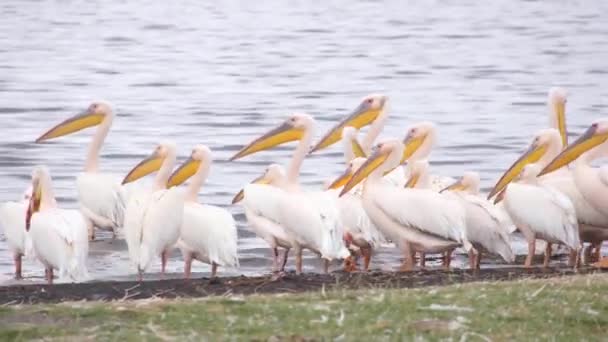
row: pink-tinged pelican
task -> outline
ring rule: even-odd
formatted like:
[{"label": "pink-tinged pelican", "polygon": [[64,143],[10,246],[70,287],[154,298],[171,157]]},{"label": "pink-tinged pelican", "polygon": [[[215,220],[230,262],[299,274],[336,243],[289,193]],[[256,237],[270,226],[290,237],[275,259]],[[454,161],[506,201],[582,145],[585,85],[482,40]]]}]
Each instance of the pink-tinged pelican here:
[{"label": "pink-tinged pelican", "polygon": [[[387,241],[384,236],[372,222],[365,211],[360,194],[355,188],[348,193],[338,198],[338,206],[342,223],[344,228],[344,240],[347,247],[356,246],[361,252],[364,262],[363,267],[364,271],[369,270],[369,266],[374,249]],[[328,189],[338,195],[340,190],[367,159],[358,157],[350,161],[347,165],[346,171],[334,181],[328,185]],[[345,271],[351,271],[355,269],[354,261],[349,258],[345,263]]]},{"label": "pink-tinged pelican", "polygon": [[[531,163],[524,166],[517,182],[510,183],[501,194],[497,197],[497,201],[504,200],[504,207],[511,219],[526,238],[528,245],[528,253],[525,263],[525,267],[531,267],[534,254],[536,239],[546,240],[547,244],[544,262],[544,267],[548,267],[551,254],[551,244],[564,244],[577,258],[581,246],[575,209],[569,198],[552,187],[543,185],[537,178],[541,170],[538,164]],[[578,260],[574,259],[574,266],[577,266]]]},{"label": "pink-tinged pelican", "polygon": [[[539,173],[543,175],[557,170],[574,161],[574,167],[572,170],[572,175],[577,188],[588,203],[596,210],[608,217],[608,167],[604,166],[598,167],[592,167],[591,164],[593,160],[608,156],[608,120],[603,119],[593,123],[584,134],[580,136],[577,140],[568,146],[552,161]],[[596,266],[604,267],[608,266],[608,258],[603,258]]]},{"label": "pink-tinged pelican", "polygon": [[126,207],[124,227],[126,240],[131,261],[137,268],[139,281],[143,281],[143,274],[148,268],[153,258],[157,256],[161,256],[161,276],[164,275],[168,255],[176,243],[180,235],[180,231],[184,209],[184,196],[182,191],[176,187],[167,189],[167,183],[176,162],[176,145],[171,142],[162,142],[157,146],[152,154],[133,168],[123,180],[123,184],[135,181],[153,172],[158,171],[151,189],[145,189],[132,195]]},{"label": "pink-tinged pelican", "polygon": [[238,267],[237,244],[237,231],[236,224],[230,212],[217,206],[202,204],[198,203],[198,194],[209,173],[212,160],[211,151],[207,146],[199,145],[193,149],[190,157],[172,174],[168,181],[168,187],[177,186],[191,178],[190,184],[186,188],[184,210],[180,235],[177,245],[181,252],[185,262],[184,274],[186,279],[190,279],[192,259],[212,265],[211,277],[216,276],[218,266],[227,267]]},{"label": "pink-tinged pelican", "polygon": [[313,133],[314,119],[306,114],[294,114],[282,124],[249,144],[242,149],[229,160],[233,160],[292,141],[299,141],[288,168],[285,186],[279,193],[280,199],[277,211],[279,217],[275,220],[285,228],[296,256],[296,273],[302,273],[302,248],[309,249],[318,254],[324,259],[324,269],[327,273],[330,259],[342,259],[350,255],[342,239],[342,230],[336,198],[330,194],[322,191],[313,192],[301,190],[298,179],[302,162],[308,153]]},{"label": "pink-tinged pelican", "polygon": [[[232,201],[232,205],[242,201],[249,228],[259,237],[268,243],[271,249],[273,260],[272,271],[284,271],[288,256],[289,250],[293,247],[287,233],[280,223],[280,216],[278,210],[280,201],[286,187],[287,181],[284,168],[277,164],[271,164],[265,170],[263,174],[252,181],[236,194]],[[279,262],[279,248],[284,249],[282,260]]]},{"label": "pink-tinged pelican", "polygon": [[52,128],[37,139],[35,143],[39,143],[83,130],[89,127],[98,126],[87,153],[84,171],[77,176],[76,182],[79,202],[83,213],[88,220],[89,238],[94,239],[94,227],[112,231],[114,238],[118,229],[122,227],[128,194],[120,183],[120,178],[99,171],[99,153],[112,124],[114,115],[109,105],[101,102],[94,102],[86,110],[64,121]]},{"label": "pink-tinged pelican", "polygon": [[465,172],[459,180],[442,190],[441,193],[448,195],[455,196],[461,203],[465,209],[467,236],[477,251],[477,254],[469,253],[469,260],[471,269],[479,269],[482,252],[498,254],[508,263],[514,262],[515,256],[510,245],[510,222],[503,211],[479,195],[479,190],[480,178],[478,173],[474,172]]},{"label": "pink-tinged pelican", "polygon": [[30,237],[25,228],[25,223],[24,218],[26,214],[32,191],[30,186],[23,194],[21,201],[11,201],[0,204],[0,226],[3,230],[9,250],[12,254],[15,265],[15,279],[19,280],[22,279],[22,256],[30,257],[33,251]]},{"label": "pink-tinged pelican", "polygon": [[37,166],[32,173],[32,192],[25,218],[25,229],[29,232],[35,254],[38,260],[44,265],[48,284],[53,284],[53,273],[56,268],[59,272],[59,279],[77,282],[89,279],[86,264],[88,249],[87,225],[81,211],[58,208],[54,195],[50,173],[45,166]]},{"label": "pink-tinged pelican", "polygon": [[[362,193],[363,205],[367,214],[376,227],[394,242],[400,246],[405,256],[404,263],[402,269],[408,271],[414,268],[414,252],[441,253],[462,245],[468,251],[473,247],[464,234],[465,214],[463,209],[458,202],[448,199],[436,192],[425,189],[404,189],[385,184],[382,180],[384,173],[393,169],[401,163],[405,149],[411,149],[412,145],[404,146],[399,140],[389,140],[377,145],[376,150],[354,174],[343,188],[340,195],[344,195],[361,182],[367,179],[364,184]],[[412,144],[412,140],[407,143]]]}]

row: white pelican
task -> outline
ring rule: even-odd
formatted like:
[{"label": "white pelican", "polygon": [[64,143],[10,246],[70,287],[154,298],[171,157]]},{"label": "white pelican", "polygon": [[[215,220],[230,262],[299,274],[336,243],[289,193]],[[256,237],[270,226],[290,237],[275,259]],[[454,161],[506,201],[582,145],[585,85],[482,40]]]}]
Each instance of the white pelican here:
[{"label": "white pelican", "polygon": [[[382,180],[382,175],[400,164],[404,151],[404,144],[397,140],[391,140],[382,143],[377,146],[376,150],[352,176],[342,190],[340,196],[346,194],[355,186],[366,178],[363,188],[363,205],[367,214],[378,229],[401,247],[405,255],[404,263],[402,269],[408,271],[413,269],[415,251],[440,253],[463,245],[468,252],[473,247],[464,234],[465,218],[464,210],[457,201],[451,200],[431,190],[423,189],[407,189],[399,188],[385,184]],[[406,149],[413,148],[408,145]]]},{"label": "white pelican", "polygon": [[32,176],[32,192],[25,219],[25,227],[29,232],[35,255],[45,267],[45,273],[49,284],[53,283],[53,270],[58,269],[60,279],[68,278],[76,282],[88,279],[86,264],[88,252],[88,233],[85,219],[79,210],[58,209],[54,195],[50,173],[46,167],[39,166],[34,169]]},{"label": "white pelican", "polygon": [[360,143],[358,142],[357,137],[358,132],[356,128],[349,126],[343,128],[342,133],[342,137],[343,151],[346,165],[352,160],[357,157],[361,157],[365,158],[367,155]]},{"label": "white pelican", "polygon": [[137,268],[139,281],[143,281],[143,272],[147,270],[153,258],[160,255],[161,259],[161,276],[164,276],[168,254],[172,249],[179,238],[184,208],[184,197],[182,191],[176,187],[167,189],[167,183],[176,161],[176,145],[171,142],[162,142],[156,148],[152,154],[141,162],[130,171],[123,181],[123,184],[132,182],[153,172],[158,171],[151,189],[143,190],[131,196],[126,208],[124,225],[125,235],[131,261]]},{"label": "white pelican", "polygon": [[15,279],[22,279],[22,256],[29,256],[32,252],[32,244],[29,234],[25,228],[25,222],[24,218],[26,214],[32,191],[30,186],[23,194],[21,200],[17,202],[13,201],[6,202],[0,205],[0,227],[2,227],[6,238],[9,251],[12,253],[15,266]]},{"label": "white pelican", "polygon": [[280,196],[279,205],[276,209],[278,216],[274,221],[280,223],[285,229],[292,245],[296,256],[296,272],[301,274],[302,266],[302,248],[310,249],[318,254],[324,259],[324,269],[327,273],[330,260],[346,258],[349,254],[342,239],[342,230],[336,198],[329,193],[323,192],[301,191],[298,178],[301,165],[308,152],[312,138],[314,119],[306,114],[294,114],[282,124],[246,146],[229,160],[233,160],[292,141],[299,141],[294,153],[287,172],[286,183]]},{"label": "white pelican", "polygon": [[[568,197],[574,206],[579,228],[580,237],[583,242],[589,242],[594,246],[601,246],[602,241],[608,239],[608,216],[594,208],[579,190],[572,172],[564,166],[555,172],[540,177],[539,181],[542,185],[551,187],[559,191]],[[520,173],[524,166],[530,163],[535,163],[541,168],[546,167],[562,150],[562,142],[564,138],[556,128],[539,130],[535,135],[529,147],[523,155],[515,161],[511,167],[507,170],[490,193],[490,197],[501,191]],[[585,251],[585,263],[589,260],[589,247]],[[570,263],[574,262],[576,255],[571,255]]]},{"label": "white pelican", "polygon": [[177,243],[185,262],[185,279],[190,278],[192,260],[195,259],[211,265],[212,269],[211,276],[215,278],[218,266],[227,267],[238,267],[237,244],[237,231],[236,224],[230,212],[220,207],[198,203],[198,194],[209,173],[212,160],[211,151],[207,146],[198,145],[193,150],[189,159],[184,162],[171,176],[168,181],[168,187],[176,186],[193,177],[186,191],[183,217],[180,232],[180,237]]},{"label": "white pelican", "polygon": [[465,172],[459,180],[442,190],[441,193],[454,196],[460,200],[465,210],[467,236],[477,251],[477,254],[469,253],[470,268],[479,270],[482,251],[500,255],[508,264],[514,262],[515,257],[510,245],[509,232],[510,234],[510,221],[506,219],[506,214],[494,205],[479,195],[479,188],[480,178],[478,173],[474,172]]},{"label": "white pelican", "polygon": [[[604,119],[592,124],[583,135],[565,149],[541,171],[541,175],[557,170],[573,161],[575,161],[572,173],[576,186],[586,201],[596,210],[608,217],[608,167],[604,166],[598,167],[592,167],[591,162],[596,159],[602,158],[608,156],[608,120]],[[606,257],[596,264],[601,267],[608,267],[608,259]]]},{"label": "white pelican", "polygon": [[117,177],[99,171],[99,153],[103,143],[111,127],[114,115],[109,105],[101,102],[97,102],[92,104],[83,112],[64,121],[52,128],[37,139],[37,143],[67,135],[92,126],[99,126],[89,146],[85,163],[84,172],[78,175],[76,181],[79,202],[83,213],[88,220],[89,238],[94,239],[94,227],[112,231],[115,238],[118,229],[123,226],[124,214],[128,195]]},{"label": "white pelican", "polygon": [[528,243],[528,253],[525,263],[525,267],[531,267],[535,249],[535,239],[547,240],[544,263],[544,267],[547,267],[550,259],[552,243],[563,244],[570,249],[573,255],[577,255],[581,246],[575,210],[573,205],[568,197],[552,187],[541,184],[537,178],[541,169],[536,163],[526,164],[519,176],[519,181],[508,185],[502,193],[497,197],[496,201],[504,200],[504,207],[511,219],[523,234]]},{"label": "white pelican", "polygon": [[[363,270],[368,271],[372,255],[374,249],[387,240],[370,219],[364,209],[360,194],[352,190],[338,199],[338,206],[342,223],[344,228],[344,240],[347,246],[353,245],[359,248],[364,260]],[[360,167],[365,162],[366,158],[357,157],[349,162],[346,171],[327,187],[338,195],[339,191],[337,189],[341,188]],[[354,265],[350,259],[345,265],[345,270],[350,271],[354,270]]]},{"label": "white pelican", "polygon": [[[236,194],[231,203],[234,204],[242,201],[248,225],[254,233],[268,243],[272,251],[273,259],[272,271],[284,271],[288,256],[289,251],[292,247],[290,240],[285,230],[278,221],[279,214],[277,212],[281,198],[287,182],[283,167],[277,164],[271,164],[266,169],[263,174],[252,181]],[[284,249],[282,261],[279,262],[279,247]]]}]

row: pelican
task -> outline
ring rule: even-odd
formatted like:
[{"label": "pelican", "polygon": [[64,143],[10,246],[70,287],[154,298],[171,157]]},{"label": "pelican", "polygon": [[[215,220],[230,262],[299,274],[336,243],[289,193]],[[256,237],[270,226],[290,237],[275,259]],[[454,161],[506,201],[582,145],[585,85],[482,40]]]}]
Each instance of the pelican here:
[{"label": "pelican", "polygon": [[9,251],[12,253],[15,266],[15,279],[22,279],[22,256],[31,256],[32,250],[32,245],[30,237],[25,228],[25,222],[23,218],[25,217],[32,191],[30,187],[24,191],[21,201],[10,201],[0,205],[0,227],[2,227],[6,238]]},{"label": "pelican", "polygon": [[345,163],[347,164],[355,158],[357,157],[361,157],[365,158],[367,154],[357,139],[358,130],[355,127],[349,126],[343,128],[342,133],[343,155],[344,153]]},{"label": "pelican", "polygon": [[285,186],[280,195],[275,222],[279,222],[285,229],[296,256],[296,273],[302,273],[302,248],[309,249],[318,254],[324,259],[324,269],[326,273],[331,259],[342,259],[350,255],[342,239],[342,230],[336,198],[330,194],[322,191],[316,192],[301,190],[298,179],[301,165],[308,152],[312,138],[314,119],[306,114],[294,114],[282,124],[246,146],[229,160],[235,160],[256,152],[268,149],[281,144],[293,141],[299,141],[287,171]]},{"label": "pelican", "polygon": [[525,263],[525,267],[531,267],[535,249],[535,239],[547,240],[544,262],[544,267],[547,267],[550,259],[552,243],[563,244],[570,249],[573,255],[577,255],[580,248],[580,240],[576,215],[574,207],[569,198],[554,188],[542,184],[537,178],[541,170],[539,165],[531,163],[524,166],[519,176],[519,182],[510,183],[495,201],[504,200],[504,208],[526,239],[528,244],[528,253]]},{"label": "pelican", "polygon": [[362,200],[366,212],[375,226],[394,242],[400,246],[405,256],[402,270],[408,271],[413,269],[415,251],[421,252],[440,253],[463,245],[468,252],[473,247],[464,234],[465,218],[464,210],[457,201],[448,199],[436,192],[425,189],[403,189],[385,184],[382,180],[383,174],[399,165],[404,153],[404,149],[412,149],[410,145],[404,147],[403,143],[397,140],[390,140],[377,145],[376,150],[352,176],[341,192],[340,196],[346,194],[355,186],[367,178],[363,186]]},{"label": "pelican", "polygon": [[498,208],[483,198],[479,196],[479,188],[480,178],[478,173],[474,172],[465,172],[459,180],[442,190],[441,193],[454,196],[459,199],[465,209],[467,237],[468,237],[478,253],[469,253],[470,269],[479,269],[482,251],[500,255],[508,264],[514,262],[515,257],[510,245],[509,232],[510,234],[510,222],[506,218],[504,213]]},{"label": "pelican", "polygon": [[[338,198],[338,206],[342,223],[344,228],[344,239],[348,248],[351,244],[359,248],[364,259],[364,263],[363,270],[368,271],[372,255],[374,249],[387,240],[371,221],[364,209],[360,194],[356,193],[354,190]],[[349,162],[346,171],[333,182],[327,188],[336,192],[338,196],[339,190],[363,164],[366,159],[358,156]],[[345,265],[345,269],[349,271],[355,269],[350,262]]]},{"label": "pelican", "polygon": [[[572,203],[574,207],[579,228],[580,237],[583,242],[590,242],[592,246],[600,246],[602,241],[608,239],[608,216],[595,208],[590,203],[584,196],[576,183],[573,173],[564,166],[552,173],[539,177],[540,184],[556,189],[568,197]],[[525,166],[531,163],[535,163],[541,168],[546,167],[562,150],[562,143],[564,136],[555,128],[540,130],[535,134],[531,144],[523,155],[515,161],[511,167],[507,170],[490,193],[489,198],[501,191],[517,176]],[[585,253],[585,263],[589,258],[590,248],[586,248]],[[571,255],[570,263],[574,262],[576,255]],[[552,246],[546,246],[549,250]]]},{"label": "pelican", "polygon": [[[559,169],[568,164],[574,161],[574,167],[572,171],[572,175],[577,188],[588,203],[596,210],[608,217],[608,167],[604,166],[598,167],[592,167],[591,164],[594,160],[608,156],[608,119],[603,119],[593,123],[584,134],[580,136],[577,140],[568,146],[540,172],[540,175],[544,175]],[[604,267],[608,266],[608,258],[605,257],[596,264],[597,266]]]},{"label": "pelican", "polygon": [[54,195],[50,173],[45,166],[37,166],[32,173],[32,192],[25,218],[25,229],[29,232],[35,255],[45,267],[45,273],[49,284],[53,284],[53,269],[59,270],[59,279],[69,279],[76,282],[88,279],[86,264],[88,252],[88,232],[85,219],[79,210],[58,209]]},{"label": "pelican", "polygon": [[126,208],[124,230],[130,258],[132,263],[137,267],[139,281],[143,281],[143,272],[147,270],[154,256],[161,256],[161,276],[164,275],[168,254],[177,242],[180,235],[180,230],[184,209],[184,195],[176,186],[167,190],[167,184],[176,160],[176,145],[171,142],[161,142],[155,149],[153,153],[133,168],[123,180],[123,184],[129,183],[141,178],[153,172],[158,171],[151,189],[144,190],[131,196]]},{"label": "pelican", "polygon": [[[293,247],[285,230],[278,221],[279,217],[277,210],[279,206],[280,200],[287,182],[284,169],[278,164],[271,164],[266,169],[263,174],[252,181],[241,190],[235,196],[232,201],[233,205],[243,200],[243,206],[248,225],[254,233],[268,243],[272,251],[273,261],[272,271],[284,271],[288,256],[289,250]],[[279,248],[284,249],[282,260],[283,261],[279,262]]]},{"label": "pelican", "polygon": [[168,181],[168,187],[180,185],[188,179],[193,177],[186,191],[183,216],[179,239],[177,245],[181,252],[185,262],[185,278],[190,279],[192,259],[195,259],[211,265],[212,269],[211,276],[216,276],[218,266],[227,267],[238,267],[237,244],[237,231],[236,224],[231,214],[226,210],[217,206],[198,204],[198,194],[209,173],[212,160],[211,151],[207,146],[199,145],[193,149],[190,157],[172,174]]},{"label": "pelican", "polygon": [[52,128],[37,139],[35,143],[39,143],[73,133],[94,126],[99,126],[89,146],[85,163],[84,172],[78,175],[76,181],[79,202],[81,210],[87,219],[90,239],[94,239],[94,227],[112,231],[114,237],[123,224],[124,214],[128,194],[121,184],[119,178],[99,171],[99,153],[103,143],[111,127],[114,115],[109,105],[101,102],[94,102],[86,110],[64,121]]}]

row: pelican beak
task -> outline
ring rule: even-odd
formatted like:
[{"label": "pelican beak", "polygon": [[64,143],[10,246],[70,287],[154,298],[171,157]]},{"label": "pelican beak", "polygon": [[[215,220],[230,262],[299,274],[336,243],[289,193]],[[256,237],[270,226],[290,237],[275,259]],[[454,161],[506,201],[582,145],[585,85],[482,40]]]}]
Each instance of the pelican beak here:
[{"label": "pelican beak", "polygon": [[556,101],[554,105],[554,109],[556,113],[557,117],[558,130],[562,139],[562,143],[564,147],[568,145],[567,130],[566,125],[565,106],[565,102],[560,101]]},{"label": "pelican beak", "polygon": [[487,199],[489,199],[502,190],[521,173],[524,167],[528,164],[537,162],[546,152],[547,148],[545,144],[540,144],[533,142],[523,155],[514,162],[511,166],[502,176],[489,194]]},{"label": "pelican beak", "polygon": [[155,150],[150,156],[143,160],[132,169],[123,180],[122,183],[123,185],[137,180],[153,172],[157,171],[161,168],[164,158]]},{"label": "pelican beak", "polygon": [[439,191],[439,193],[442,193],[446,191],[462,191],[466,190],[466,186],[462,183],[462,178],[458,180],[450,185]]},{"label": "pelican beak", "polygon": [[359,157],[366,158],[368,158],[367,157],[362,147],[358,141],[357,139],[353,139],[352,143],[352,147],[354,154],[355,158]]},{"label": "pelican beak", "polygon": [[426,138],[426,134],[418,136],[415,136],[409,133],[403,141],[403,143],[405,146],[403,154],[401,161],[401,164],[411,157],[422,145]]},{"label": "pelican beak", "polygon": [[370,107],[370,103],[365,100],[346,118],[340,122],[327,133],[323,137],[311,150],[309,153],[312,153],[328,147],[332,145],[340,140],[343,128],[349,126],[359,129],[368,125],[374,122],[383,110],[387,99],[387,97],[383,96],[380,101],[381,101],[380,105],[376,108]]},{"label": "pelican beak", "polygon": [[410,176],[408,180],[404,186],[404,188],[414,188],[419,180],[420,176],[420,175],[416,173],[411,175]]},{"label": "pelican beak", "polygon": [[344,172],[329,185],[327,189],[337,189],[342,187],[347,184],[353,175],[352,166],[349,166]]},{"label": "pelican beak", "polygon": [[588,130],[574,142],[568,146],[540,172],[539,176],[555,171],[575,160],[581,155],[592,148],[605,142],[608,138],[608,133],[598,133],[598,124],[592,124]]},{"label": "pelican beak", "polygon": [[[269,184],[269,181],[265,178],[265,174],[263,175],[258,177],[251,181],[250,184]],[[244,196],[244,189],[241,189],[234,197],[232,200],[232,204],[235,204],[243,200]]]},{"label": "pelican beak", "polygon": [[64,121],[52,128],[41,136],[35,140],[36,143],[40,143],[47,140],[59,137],[79,131],[86,128],[98,125],[102,122],[105,117],[103,114],[97,113],[90,109],[88,109]]},{"label": "pelican beak", "polygon": [[495,205],[502,201],[503,200],[506,193],[507,187],[506,187],[501,191],[499,192],[494,201],[494,203]]},{"label": "pelican beak", "polygon": [[33,214],[39,211],[40,207],[41,198],[42,194],[40,184],[38,180],[35,180],[32,188],[32,192],[29,203],[26,213],[25,225],[26,231],[29,231],[31,222],[31,218]]},{"label": "pelican beak", "polygon": [[201,164],[201,160],[196,160],[190,157],[177,169],[173,173],[170,177],[167,183],[167,187],[170,188],[174,186],[177,186],[183,183],[195,174],[199,168]]},{"label": "pelican beak", "polygon": [[266,150],[279,145],[293,141],[299,140],[303,137],[304,131],[303,129],[295,127],[288,121],[287,121],[252,142],[248,145],[244,147],[237,153],[228,160],[233,161],[242,157],[261,151]]},{"label": "pelican beak", "polygon": [[386,149],[378,148],[363,164],[352,176],[345,186],[343,188],[339,196],[342,196],[350,191],[354,187],[362,181],[372,172],[385,162],[391,152],[390,149]]}]

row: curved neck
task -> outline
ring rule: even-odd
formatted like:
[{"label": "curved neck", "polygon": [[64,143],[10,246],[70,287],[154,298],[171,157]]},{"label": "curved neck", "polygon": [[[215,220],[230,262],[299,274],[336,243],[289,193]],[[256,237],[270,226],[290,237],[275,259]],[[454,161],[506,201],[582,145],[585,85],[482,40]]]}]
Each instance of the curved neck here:
[{"label": "curved neck", "polygon": [[374,122],[373,122],[363,140],[361,146],[365,153],[368,155],[371,153],[371,149],[375,140],[380,134],[385,124],[388,117],[388,111],[385,109],[383,109]]},{"label": "curved neck", "polygon": [[206,160],[202,160],[196,172],[191,179],[187,187],[185,197],[186,201],[194,202],[198,202],[198,194],[201,188],[208,176],[211,162]]},{"label": "curved neck", "polygon": [[312,127],[310,126],[304,130],[304,133],[297,146],[294,152],[287,171],[287,181],[293,185],[298,184],[298,178],[302,163],[304,159],[308,153],[310,148],[312,137]]},{"label": "curved neck", "polygon": [[154,190],[166,189],[168,180],[170,176],[174,166],[176,162],[176,153],[174,150],[170,149],[167,154],[155,178],[154,185]]},{"label": "curved neck", "polygon": [[557,135],[551,139],[547,145],[547,149],[543,156],[538,160],[537,164],[542,168],[548,165],[561,151],[563,147],[562,144],[560,135]]},{"label": "curved neck", "polygon": [[352,159],[356,158],[355,157],[353,149],[351,137],[346,136],[342,138],[343,150],[344,157],[345,159],[345,163],[348,165]]},{"label": "curved neck", "polygon": [[43,210],[57,207],[56,198],[55,200],[54,191],[52,185],[51,177],[47,174],[40,178],[39,183],[40,181],[41,193],[40,210]]},{"label": "curved neck", "polygon": [[99,168],[99,154],[104,141],[111,127],[113,119],[113,114],[111,113],[107,113],[103,121],[98,127],[94,136],[89,146],[86,159],[85,166],[85,172],[97,172]]}]

